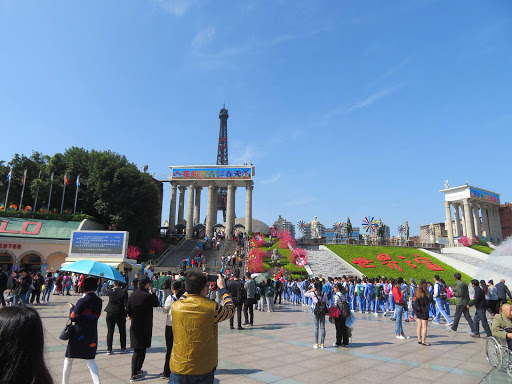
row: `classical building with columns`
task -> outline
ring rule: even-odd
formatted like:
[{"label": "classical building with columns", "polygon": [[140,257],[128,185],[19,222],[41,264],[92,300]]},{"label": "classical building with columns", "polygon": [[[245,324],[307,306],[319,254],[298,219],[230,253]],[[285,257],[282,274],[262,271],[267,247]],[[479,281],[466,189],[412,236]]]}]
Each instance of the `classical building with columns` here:
[{"label": "classical building with columns", "polygon": [[[207,188],[207,203],[205,224],[206,228],[206,235],[210,237],[213,235],[213,227],[216,223],[218,194],[220,189],[227,189],[226,214],[226,231],[230,231],[235,223],[235,197],[237,188],[246,188],[246,203],[245,230],[248,232],[252,231],[252,205],[253,177],[256,173],[253,165],[234,166],[230,165],[217,165],[215,166],[170,166],[171,172],[170,182],[171,186],[171,197],[169,221],[169,230],[173,231],[177,224],[186,224],[186,239],[193,239],[193,227],[201,222],[200,208],[201,204],[201,192],[203,188]],[[185,221],[185,191],[188,191],[188,198]],[[176,221],[176,209],[178,211]]]},{"label": "classical building with columns", "polygon": [[445,194],[445,199],[444,203],[446,216],[445,226],[448,237],[449,245],[455,244],[455,238],[463,236],[470,238],[476,237],[480,238],[484,237],[489,241],[495,244],[500,243],[503,239],[500,221],[499,211],[500,205],[500,194],[482,189],[467,185],[448,188],[439,191]]}]

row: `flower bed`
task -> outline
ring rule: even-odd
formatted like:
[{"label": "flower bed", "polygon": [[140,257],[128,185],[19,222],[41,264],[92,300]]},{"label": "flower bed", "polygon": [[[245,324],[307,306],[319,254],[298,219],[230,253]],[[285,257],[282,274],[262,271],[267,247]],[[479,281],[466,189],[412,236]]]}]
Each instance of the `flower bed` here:
[{"label": "flower bed", "polygon": [[[440,261],[436,258],[417,249],[413,248],[346,245],[327,245],[328,248],[339,256],[366,276],[371,277],[383,276],[396,278],[401,276],[408,281],[412,276],[418,284],[423,278],[429,281],[433,281],[433,276],[437,274],[449,285],[455,284],[453,274],[459,271]],[[472,278],[465,274],[461,273],[463,282],[469,283]]]}]

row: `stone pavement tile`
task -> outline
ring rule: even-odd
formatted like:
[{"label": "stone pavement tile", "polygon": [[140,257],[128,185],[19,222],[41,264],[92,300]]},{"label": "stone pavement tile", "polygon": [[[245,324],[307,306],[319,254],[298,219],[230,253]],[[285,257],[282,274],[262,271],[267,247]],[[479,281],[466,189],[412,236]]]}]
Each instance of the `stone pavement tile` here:
[{"label": "stone pavement tile", "polygon": [[307,372],[311,371],[311,369],[307,367],[305,367],[300,364],[285,364],[283,365],[275,368],[264,370],[267,372],[275,375],[284,377],[286,378],[299,375]]},{"label": "stone pavement tile", "polygon": [[439,356],[428,361],[422,364],[426,367],[428,368],[429,365],[436,365],[445,366],[453,368],[457,367],[464,362],[463,360],[459,360],[454,358],[450,355],[446,355],[448,356]]},{"label": "stone pavement tile", "polygon": [[464,362],[457,367],[458,369],[462,369],[466,370],[483,372],[487,373],[491,371],[492,369],[491,365],[485,359],[480,362],[472,362],[468,361]]},{"label": "stone pavement tile", "polygon": [[322,357],[312,357],[306,360],[302,361],[301,360],[300,366],[303,367],[308,368],[311,370],[315,370],[323,368],[329,366],[333,364],[332,361],[327,360]]},{"label": "stone pavement tile", "polygon": [[417,378],[424,378],[424,382],[434,382],[447,373],[446,371],[437,371],[432,369],[428,369],[420,367],[409,367],[408,369],[404,369],[399,377],[405,376],[410,379],[414,379],[415,383]]},{"label": "stone pavement tile", "polygon": [[385,362],[376,365],[371,369],[376,371],[376,375],[380,377],[380,373],[383,372],[394,373],[398,374],[411,369],[410,365],[398,364]]},{"label": "stone pavement tile", "polygon": [[123,365],[114,366],[103,368],[100,373],[102,372],[106,372],[112,374],[113,376],[124,375],[130,376],[131,372],[131,362],[125,361]]},{"label": "stone pavement tile", "polygon": [[267,358],[266,354],[262,354],[260,358],[258,358],[258,355],[250,354],[241,354],[237,355],[232,355],[228,357],[222,357],[222,360],[236,364],[244,365],[245,364],[256,360],[260,360],[263,358]]},{"label": "stone pavement tile", "polygon": [[[366,370],[368,368],[357,366],[351,365],[351,361],[347,362],[343,361],[338,363],[335,363],[322,369],[330,375],[332,374],[336,377],[342,377],[350,375],[360,371]],[[327,381],[331,380],[330,376],[327,376]]]},{"label": "stone pavement tile", "polygon": [[330,361],[334,363],[344,363],[351,360],[355,359],[358,357],[348,354],[349,353],[345,353],[344,354],[345,350],[340,348],[335,350],[336,351],[322,358],[325,360]]},{"label": "stone pavement tile", "polygon": [[447,373],[439,378],[438,381],[440,383],[454,383],[473,384],[477,384],[481,382],[483,378],[476,377],[472,376],[460,375],[451,373]]},{"label": "stone pavement tile", "polygon": [[[299,365],[299,363],[303,361],[308,359],[309,357],[298,354],[296,354],[294,350],[290,350],[288,354],[284,354],[280,356],[279,357],[278,359],[284,363],[287,364]],[[296,363],[298,364],[293,364]]]},{"label": "stone pavement tile", "polygon": [[294,376],[290,377],[290,379],[301,382],[309,384],[319,384],[324,383],[328,380],[336,379],[342,377],[342,374],[330,372],[325,372],[327,371],[323,370],[317,370],[311,371]]},{"label": "stone pavement tile", "polygon": [[[338,380],[335,381],[338,383],[348,383],[367,384],[371,383],[376,384],[376,378],[371,370],[366,369],[366,370],[359,371],[342,377]],[[379,371],[378,382],[388,381],[391,382],[395,382],[395,380],[389,380],[391,379],[399,374],[399,372],[394,373],[380,372]]]},{"label": "stone pavement tile", "polygon": [[283,362],[271,359],[260,359],[256,358],[249,362],[246,362],[244,365],[250,368],[265,370],[282,366]]}]

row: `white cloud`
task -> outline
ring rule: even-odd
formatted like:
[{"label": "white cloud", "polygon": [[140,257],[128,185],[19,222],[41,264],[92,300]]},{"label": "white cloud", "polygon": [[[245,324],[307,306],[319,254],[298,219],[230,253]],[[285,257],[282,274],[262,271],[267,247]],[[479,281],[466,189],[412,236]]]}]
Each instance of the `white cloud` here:
[{"label": "white cloud", "polygon": [[346,111],[348,113],[356,111],[356,110],[368,107],[385,97],[395,92],[400,86],[393,86],[373,93],[363,100],[349,107]]},{"label": "white cloud", "polygon": [[262,180],[261,183],[262,184],[269,184],[277,182],[281,177],[281,174],[279,173],[273,177],[269,179]]},{"label": "white cloud", "polygon": [[187,12],[190,7],[196,1],[192,0],[152,0],[154,4],[158,6],[167,12],[176,16],[183,16]]},{"label": "white cloud", "polygon": [[191,45],[195,50],[199,49],[206,44],[212,40],[215,34],[215,28],[211,26],[207,28],[198,32],[192,41]]},{"label": "white cloud", "polygon": [[229,164],[236,165],[242,165],[242,164],[251,162],[254,164],[255,157],[261,157],[261,153],[259,151],[257,152],[253,145],[249,144],[243,145],[242,143],[234,141],[233,144],[231,153],[229,156]]}]

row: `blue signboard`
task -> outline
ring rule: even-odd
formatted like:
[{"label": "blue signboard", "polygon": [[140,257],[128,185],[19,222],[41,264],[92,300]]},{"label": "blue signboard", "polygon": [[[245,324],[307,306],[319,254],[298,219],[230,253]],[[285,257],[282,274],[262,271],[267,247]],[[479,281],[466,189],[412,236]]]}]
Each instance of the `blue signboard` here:
[{"label": "blue signboard", "polygon": [[172,167],[172,179],[175,180],[251,180],[252,176],[252,168],[248,167],[210,168],[194,168],[180,167],[176,168]]},{"label": "blue signboard", "polygon": [[470,194],[471,198],[475,198],[477,199],[486,201],[491,202],[496,204],[500,204],[500,196],[496,194],[491,193],[476,189],[477,188],[470,188]]},{"label": "blue signboard", "polygon": [[98,256],[123,257],[126,250],[126,244],[128,240],[128,232],[108,231],[76,231],[72,233],[71,242],[71,247],[70,256]]}]

